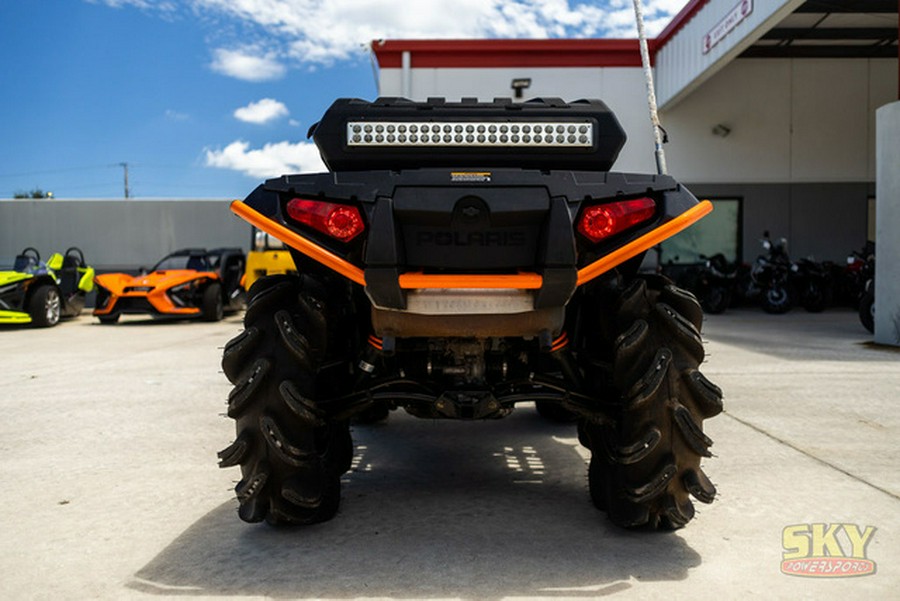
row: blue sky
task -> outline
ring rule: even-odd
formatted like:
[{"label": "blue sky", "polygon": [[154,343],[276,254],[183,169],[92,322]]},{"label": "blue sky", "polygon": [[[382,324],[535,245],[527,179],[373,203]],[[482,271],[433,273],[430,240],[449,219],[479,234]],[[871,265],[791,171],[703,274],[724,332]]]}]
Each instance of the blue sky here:
[{"label": "blue sky", "polygon": [[[0,91],[0,199],[39,188],[61,198],[114,198],[124,196],[124,163],[128,164],[130,195],[141,198],[243,198],[265,177],[322,169],[314,147],[305,140],[308,129],[337,96],[374,98],[378,91],[366,46],[371,39],[599,37],[634,37],[632,0],[153,0],[4,0],[0,6],[0,36],[3,46]],[[686,0],[644,0],[648,31],[655,34],[686,4]]]}]

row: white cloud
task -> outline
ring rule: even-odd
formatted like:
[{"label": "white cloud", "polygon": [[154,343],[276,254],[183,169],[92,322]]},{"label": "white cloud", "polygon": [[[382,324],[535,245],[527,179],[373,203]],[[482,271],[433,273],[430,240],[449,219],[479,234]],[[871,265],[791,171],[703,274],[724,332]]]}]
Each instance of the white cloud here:
[{"label": "white cloud", "polygon": [[264,98],[256,102],[252,102],[246,106],[239,108],[234,111],[234,117],[241,121],[256,124],[264,124],[290,114],[287,108],[283,103],[271,98]]},{"label": "white cloud", "polygon": [[[189,0],[196,10],[223,15],[256,28],[267,38],[267,47],[277,48],[277,55],[303,64],[326,64],[358,56],[361,46],[375,39],[523,38],[575,37],[632,37],[636,35],[633,7],[631,0],[610,0],[591,2],[571,0],[411,0],[404,2],[392,0]],[[676,12],[686,4],[686,0],[645,0],[644,11],[648,35],[656,35]]]},{"label": "white cloud", "polygon": [[165,118],[170,121],[174,121],[179,122],[188,121],[191,117],[186,113],[181,112],[171,109],[167,109],[164,114]]},{"label": "white cloud", "polygon": [[258,149],[251,149],[249,143],[238,140],[221,149],[206,149],[206,166],[235,170],[257,179],[277,177],[287,174],[318,172],[327,171],[315,145],[307,142],[292,143],[285,141],[268,144]]},{"label": "white cloud", "polygon": [[[273,80],[283,76],[288,67],[302,65],[307,68],[360,57],[364,46],[377,39],[575,38],[619,38],[636,36],[632,0],[86,0],[117,8],[132,7],[170,17],[191,15],[215,26],[218,48],[213,51],[212,69],[228,76],[255,82]],[[643,0],[647,36],[656,36],[688,0]]]},{"label": "white cloud", "polygon": [[270,51],[264,52],[254,46],[231,50],[223,48],[214,50],[214,59],[210,67],[215,71],[242,80],[254,82],[268,81],[281,78],[286,72],[285,66],[278,61],[276,53]]}]

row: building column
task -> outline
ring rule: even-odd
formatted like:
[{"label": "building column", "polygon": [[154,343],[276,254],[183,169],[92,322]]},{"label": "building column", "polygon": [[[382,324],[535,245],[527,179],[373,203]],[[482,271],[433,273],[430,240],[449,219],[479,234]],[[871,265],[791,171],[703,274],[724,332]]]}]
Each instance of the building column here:
[{"label": "building column", "polygon": [[900,346],[900,269],[900,184],[900,100],[881,107],[876,111],[876,154],[877,158],[876,219],[875,334],[875,342],[888,345]]}]

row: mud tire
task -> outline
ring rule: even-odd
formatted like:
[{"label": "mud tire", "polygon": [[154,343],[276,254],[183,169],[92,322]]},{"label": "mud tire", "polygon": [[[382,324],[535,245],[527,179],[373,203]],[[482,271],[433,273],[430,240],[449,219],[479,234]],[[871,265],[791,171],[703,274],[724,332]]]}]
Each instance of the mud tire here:
[{"label": "mud tire", "polygon": [[590,494],[595,507],[605,511],[612,522],[624,528],[676,529],[686,525],[694,516],[693,498],[705,503],[713,502],[717,490],[700,467],[701,458],[710,456],[711,440],[702,432],[702,421],[722,412],[722,391],[705,378],[697,368],[705,356],[700,334],[702,311],[695,297],[662,277],[638,278],[618,294],[615,317],[609,325],[614,334],[611,352],[613,386],[618,393],[613,414],[606,419],[583,419],[579,425],[579,441],[593,452],[589,469]]},{"label": "mud tire", "polygon": [[348,422],[331,420],[316,402],[316,383],[319,361],[325,356],[326,326],[318,304],[310,296],[308,283],[295,276],[278,275],[260,279],[251,287],[243,332],[226,344],[222,361],[224,373],[234,386],[228,400],[228,414],[236,423],[236,441],[218,454],[221,468],[240,465],[242,477],[235,489],[240,505],[239,517],[246,522],[266,521],[273,525],[305,525],[328,521],[338,512],[340,502],[341,476],[351,467],[353,448]]}]

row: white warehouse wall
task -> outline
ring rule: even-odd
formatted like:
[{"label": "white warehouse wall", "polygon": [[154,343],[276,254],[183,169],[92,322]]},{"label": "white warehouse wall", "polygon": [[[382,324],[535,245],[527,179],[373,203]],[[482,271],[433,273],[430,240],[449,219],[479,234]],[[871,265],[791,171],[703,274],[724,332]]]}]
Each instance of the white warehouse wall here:
[{"label": "white warehouse wall", "polygon": [[[737,59],[715,75],[678,104],[661,114],[662,123],[671,136],[666,148],[669,170],[684,181],[699,183],[749,183],[862,182],[875,180],[875,109],[897,98],[896,59]],[[713,136],[712,129],[717,123],[729,127],[732,132],[726,137]]]},{"label": "white warehouse wall", "polygon": [[15,256],[25,247],[35,247],[44,259],[54,252],[63,252],[70,246],[80,247],[88,263],[99,271],[130,271],[142,266],[149,268],[165,255],[177,249],[191,247],[240,247],[246,250],[251,243],[251,226],[229,211],[230,200],[193,200],[183,199],[161,200],[37,200],[0,200],[0,265],[11,266]]},{"label": "white warehouse wall", "polygon": [[[660,116],[671,142],[665,146],[669,171],[681,180],[694,183],[755,183],[872,182],[875,178],[875,109],[897,99],[896,59],[736,59]],[[484,100],[511,96],[510,82],[515,78],[531,78],[525,97],[557,96],[567,100],[591,97],[603,99],[616,114],[629,138],[614,168],[619,171],[654,172],[652,129],[649,123],[644,79],[640,67],[587,67],[541,68],[518,67],[514,68],[411,68],[411,90],[414,101],[434,96],[455,100],[468,96]],[[401,69],[389,68],[380,70],[380,96],[402,96]],[[727,137],[714,136],[711,129],[719,123],[732,129]]]},{"label": "white warehouse wall", "polygon": [[[870,229],[869,199],[875,197],[875,110],[897,98],[897,59],[736,59],[660,114],[671,141],[666,147],[669,172],[701,198],[729,198],[741,200],[741,255],[747,260],[759,254],[758,237],[767,229],[776,237],[788,237],[792,255],[841,262],[851,250],[863,247]],[[510,96],[512,78],[528,77],[533,81],[525,96],[555,96],[570,100],[582,97],[601,97],[615,112],[630,138],[614,168],[619,171],[654,172],[652,131],[648,120],[644,79],[638,67],[574,67],[518,68],[432,68],[411,70],[412,97],[418,101],[434,95],[456,100],[467,95],[484,100]],[[381,69],[381,95],[401,96],[401,69]],[[725,138],[711,134],[716,123],[728,126],[732,132]]]},{"label": "white warehouse wall", "polygon": [[[611,108],[629,137],[615,166],[616,171],[637,172],[654,172],[653,135],[649,119],[646,98],[646,86],[641,68],[625,67],[587,67],[541,68],[517,67],[513,68],[411,68],[411,95],[413,100],[423,101],[430,97],[445,97],[449,101],[457,101],[463,97],[475,97],[483,101],[489,101],[496,97],[512,97],[511,81],[515,78],[531,78],[531,85],[525,92],[524,99],[540,97],[558,97],[568,101],[584,98],[600,98]],[[380,96],[402,96],[401,69],[389,68],[380,70]]]}]

